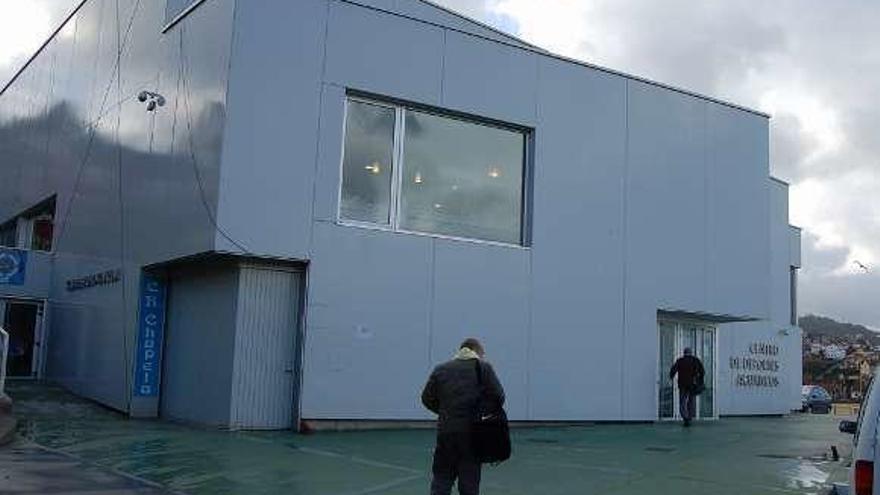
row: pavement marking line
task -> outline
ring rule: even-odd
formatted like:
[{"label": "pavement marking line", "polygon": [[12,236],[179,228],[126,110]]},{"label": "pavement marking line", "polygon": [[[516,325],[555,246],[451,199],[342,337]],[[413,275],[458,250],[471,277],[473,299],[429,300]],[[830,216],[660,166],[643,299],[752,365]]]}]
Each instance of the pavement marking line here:
[{"label": "pavement marking line", "polygon": [[185,493],[178,491],[156,482],[98,463],[84,459],[79,456],[33,442],[27,442],[17,447],[35,447],[46,452],[63,456],[86,466],[94,467],[130,480],[145,484],[150,487],[162,490],[170,494],[177,495],[186,495]]},{"label": "pavement marking line", "polygon": [[548,461],[526,461],[524,463],[536,466],[553,467],[575,469],[581,470],[603,472],[605,473],[627,475],[636,474],[637,472],[629,469],[600,466],[595,466],[573,463],[563,463]]},{"label": "pavement marking line", "polygon": [[359,457],[342,454],[335,452],[322,450],[309,447],[293,447],[297,450],[306,453],[328,457],[343,459],[359,464],[371,467],[376,467],[396,470],[412,474],[417,474],[421,475],[422,471],[406,467]]},{"label": "pavement marking line", "polygon": [[420,475],[416,476],[410,476],[398,479],[368,488],[364,490],[356,492],[347,492],[341,495],[368,495],[378,493],[422,478],[423,476]]},{"label": "pavement marking line", "polygon": [[[412,474],[421,474],[422,471],[406,467],[356,456],[352,456],[336,452],[308,447],[302,447],[294,445],[285,445],[285,446],[304,453],[347,460],[359,464],[371,467],[375,467],[391,469]],[[283,445],[273,441],[254,437],[247,435],[242,435],[241,438],[258,443],[272,445]]]}]

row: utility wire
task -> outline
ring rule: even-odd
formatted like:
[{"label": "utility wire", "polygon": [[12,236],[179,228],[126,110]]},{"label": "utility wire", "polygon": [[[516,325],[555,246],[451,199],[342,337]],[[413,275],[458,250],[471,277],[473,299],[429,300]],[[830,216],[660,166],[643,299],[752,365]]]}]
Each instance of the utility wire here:
[{"label": "utility wire", "polygon": [[191,163],[199,193],[199,197],[204,208],[209,221],[220,235],[240,250],[246,254],[250,254],[250,250],[245,247],[242,243],[236,240],[223,229],[218,223],[208,201],[200,171],[193,138],[193,130],[189,95],[188,68],[189,66],[184,44],[184,29],[180,29],[179,47],[180,49],[180,68],[183,85],[182,90],[184,102],[189,152],[189,159]]}]

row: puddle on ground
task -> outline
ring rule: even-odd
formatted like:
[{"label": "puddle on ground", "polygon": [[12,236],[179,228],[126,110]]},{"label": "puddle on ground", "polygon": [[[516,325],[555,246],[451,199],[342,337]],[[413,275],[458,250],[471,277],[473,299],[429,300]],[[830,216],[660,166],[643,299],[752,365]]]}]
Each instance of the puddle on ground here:
[{"label": "puddle on ground", "polygon": [[828,478],[828,472],[821,469],[814,463],[804,462],[785,470],[784,474],[787,479],[787,484],[789,488],[798,489],[809,489],[820,488],[826,485]]},{"label": "puddle on ground", "polygon": [[664,447],[650,446],[643,449],[650,452],[654,452],[667,453],[674,452],[678,449],[670,447]]}]

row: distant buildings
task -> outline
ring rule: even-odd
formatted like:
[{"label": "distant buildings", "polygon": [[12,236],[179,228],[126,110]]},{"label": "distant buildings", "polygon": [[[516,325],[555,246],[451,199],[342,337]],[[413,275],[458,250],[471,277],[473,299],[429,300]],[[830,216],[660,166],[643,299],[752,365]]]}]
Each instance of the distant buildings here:
[{"label": "distant buildings", "polygon": [[847,349],[837,345],[827,345],[822,348],[822,353],[826,359],[837,361],[843,360],[847,354]]},{"label": "distant buildings", "polygon": [[857,400],[861,398],[872,374],[873,370],[880,360],[880,346],[871,346],[862,335],[856,335],[836,337],[824,335],[805,335],[803,347],[804,368],[804,384],[822,385],[837,400]]}]

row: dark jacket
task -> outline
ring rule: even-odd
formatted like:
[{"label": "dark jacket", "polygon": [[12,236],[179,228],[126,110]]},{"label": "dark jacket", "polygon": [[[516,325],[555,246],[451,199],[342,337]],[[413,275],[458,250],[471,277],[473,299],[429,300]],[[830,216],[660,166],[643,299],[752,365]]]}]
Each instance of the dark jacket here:
[{"label": "dark jacket", "polygon": [[[474,359],[459,360],[455,359],[437,366],[431,374],[422,392],[422,402],[426,408],[438,415],[438,432],[443,433],[468,432],[477,413],[476,409],[480,393],[477,378],[476,364]],[[486,398],[494,407],[502,407],[505,397],[503,389],[491,365],[487,362],[481,360],[482,380],[486,393]]]},{"label": "dark jacket", "polygon": [[677,373],[678,377],[678,386],[681,391],[689,392],[693,391],[695,384],[702,383],[705,375],[705,371],[703,366],[699,359],[693,356],[686,355],[678,359],[671,368],[669,376],[671,380]]}]

